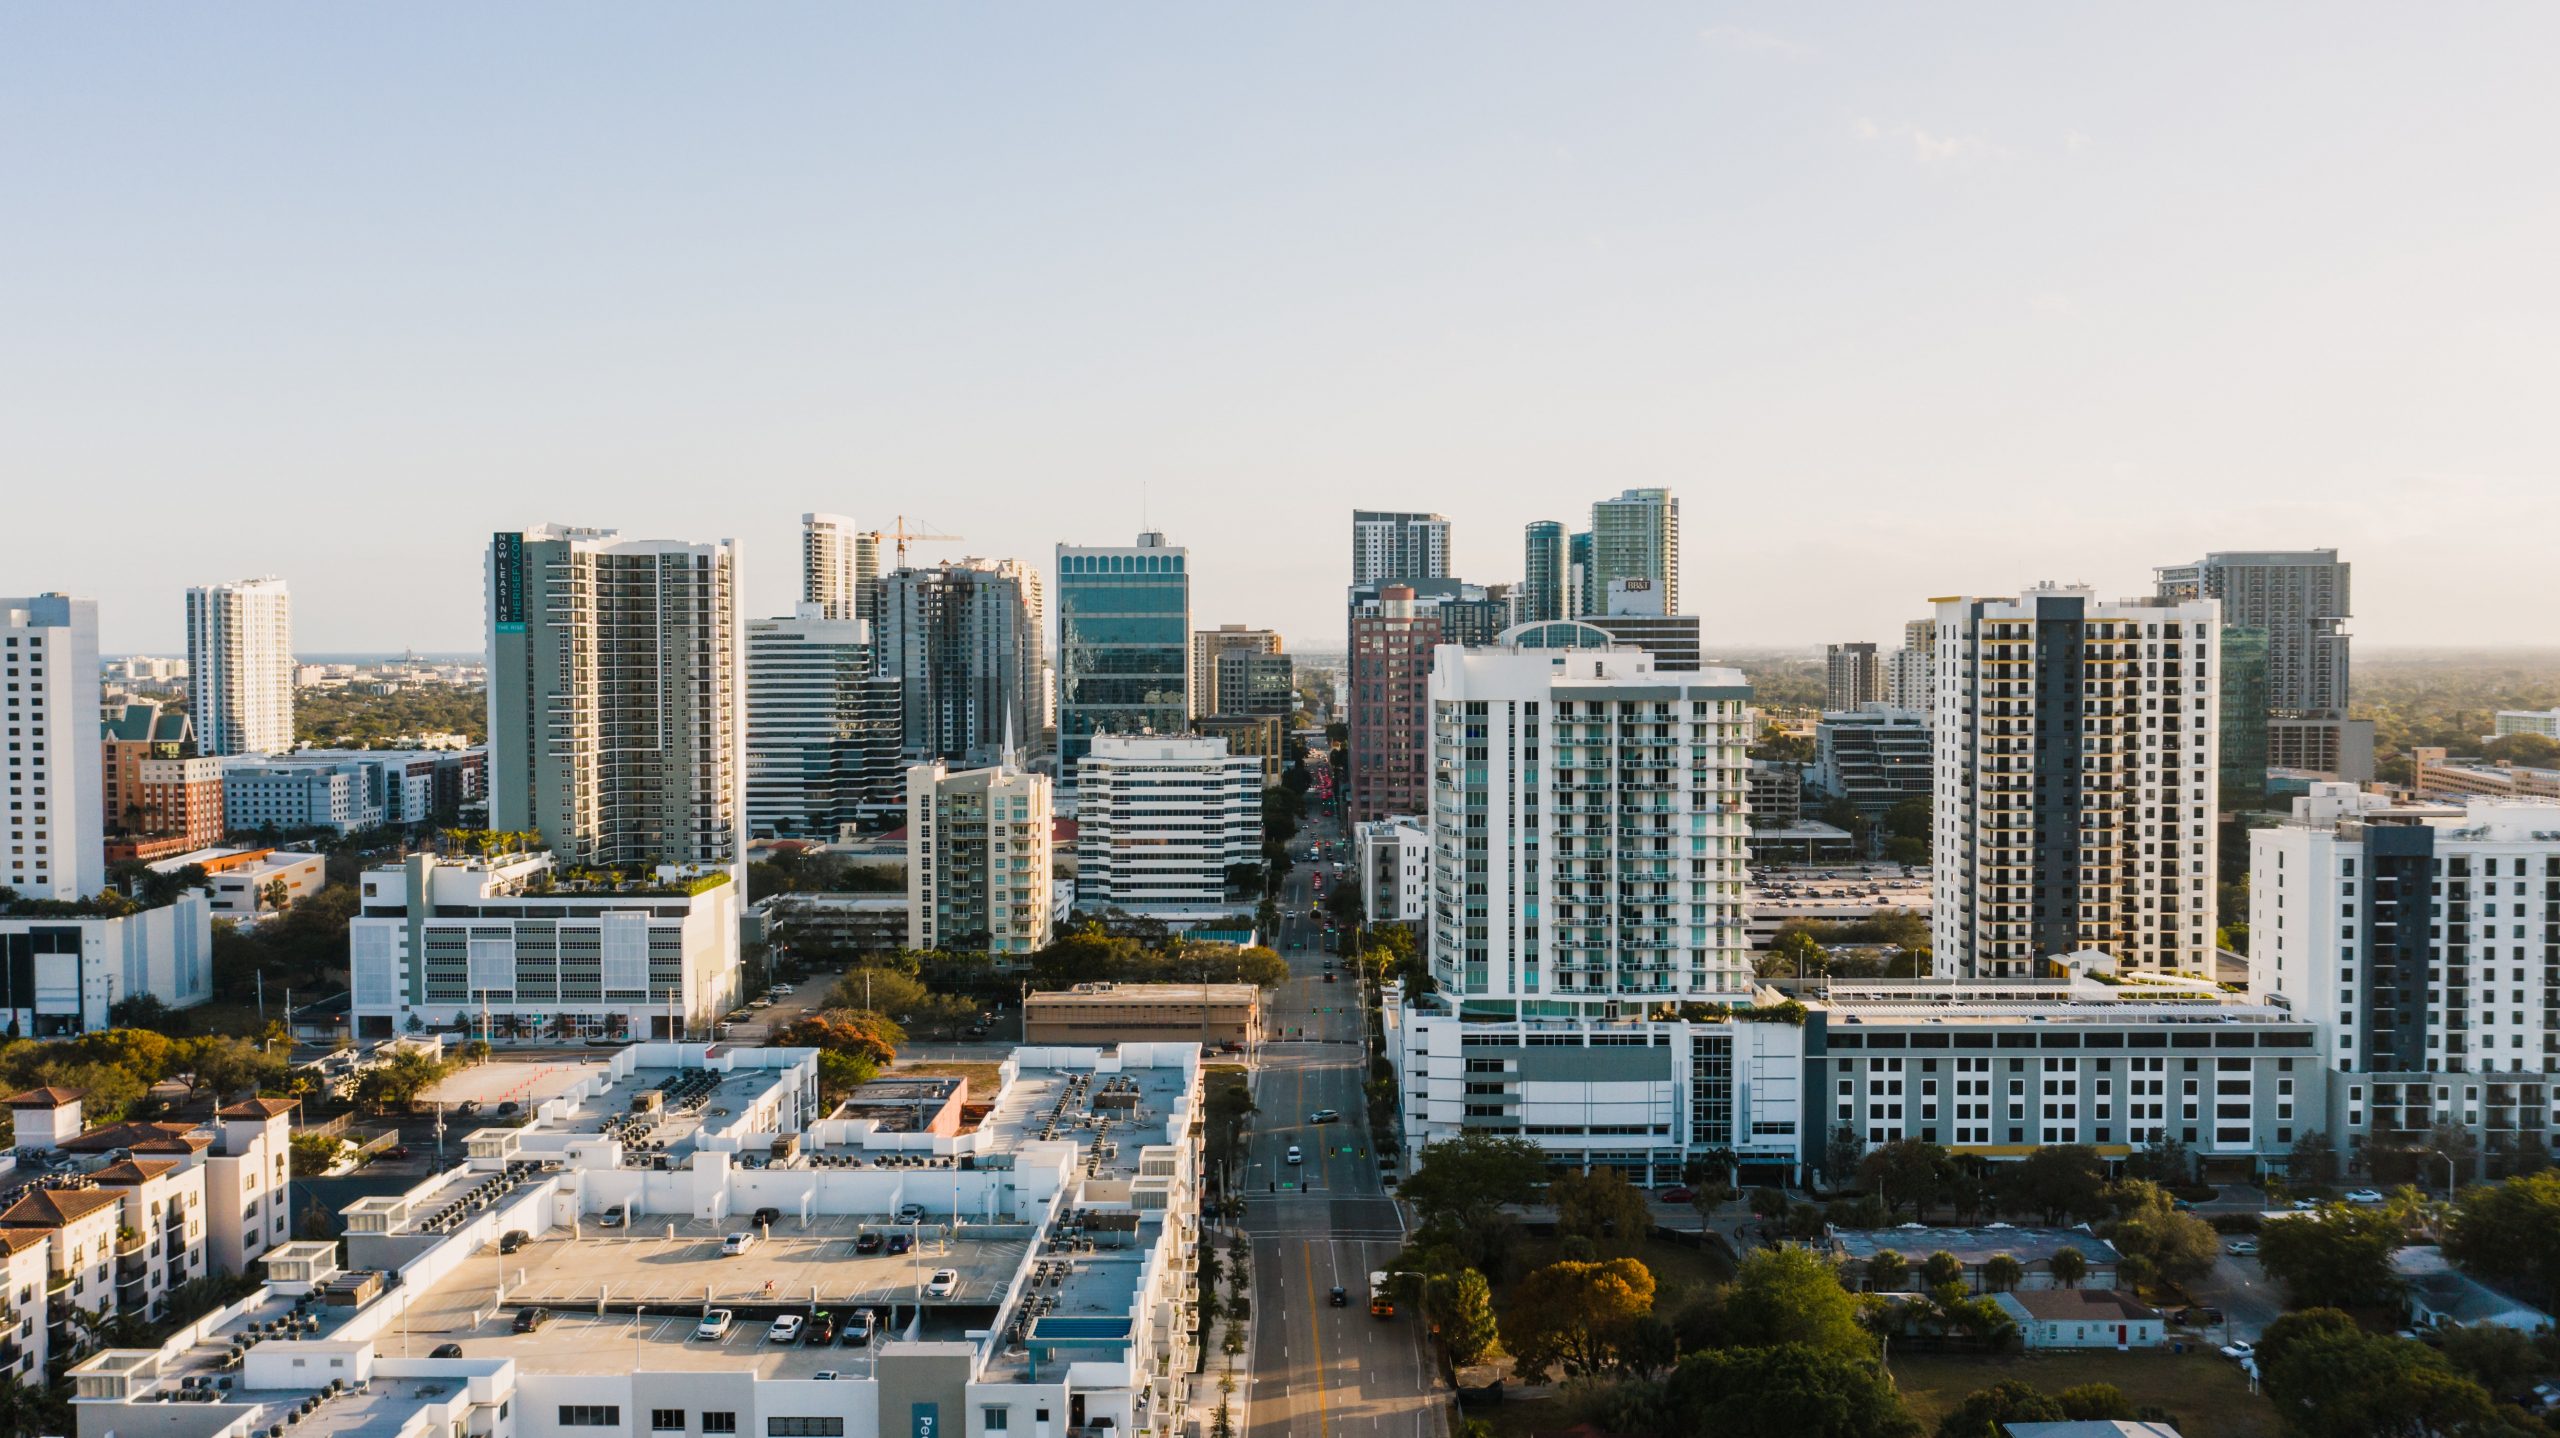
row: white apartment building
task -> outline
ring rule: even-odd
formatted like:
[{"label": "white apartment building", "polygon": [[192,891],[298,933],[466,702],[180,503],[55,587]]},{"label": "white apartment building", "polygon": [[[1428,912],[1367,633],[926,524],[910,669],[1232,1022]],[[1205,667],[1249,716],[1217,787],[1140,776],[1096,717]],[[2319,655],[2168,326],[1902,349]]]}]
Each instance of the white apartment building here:
[{"label": "white apartment building", "polygon": [[1229,897],[1228,870],[1261,862],[1261,759],[1229,753],[1226,739],[1096,734],[1079,768],[1077,867],[1078,907],[1174,920],[1210,919],[1251,911],[1258,896]]},{"label": "white apartment building", "polygon": [[201,1004],[211,998],[212,904],[204,890],[189,890],[167,904],[116,917],[0,917],[0,1027],[25,1037],[64,1037],[110,1027],[113,1008],[126,998],[148,995],[175,1009]]},{"label": "white apartment building", "polygon": [[1006,766],[954,771],[937,762],[907,770],[909,947],[987,953],[1021,960],[1048,943],[1054,922],[1052,780],[1046,775]]},{"label": "white apartment building", "polygon": [[1413,816],[1394,816],[1353,825],[1354,871],[1361,886],[1364,919],[1370,923],[1394,922],[1420,926],[1429,915],[1431,838],[1424,820]]},{"label": "white apartment building", "polygon": [[1430,675],[1431,962],[1436,981],[1471,1013],[1607,1017],[1645,1004],[1746,993],[1750,970],[1741,904],[1746,871],[1747,683],[1731,668],[1667,673],[1636,649],[1438,648]]},{"label": "white apartment building", "polygon": [[762,619],[748,624],[745,801],[749,831],[755,836],[833,838],[863,822],[885,820],[901,811],[904,800],[900,682],[877,671],[867,621],[827,617],[816,603],[802,602],[792,618]]},{"label": "white apartment building", "polygon": [[486,558],[490,624],[489,803],[492,828],[535,832],[567,864],[642,870],[661,865],[729,867],[743,880],[744,641],[737,544],[623,540],[612,530],[544,526],[494,535]]},{"label": "white apartment building", "polygon": [[99,740],[101,692],[96,602],[55,594],[0,599],[0,719],[8,803],[5,814],[5,853],[0,853],[0,885],[31,899],[75,900],[95,894],[106,885],[103,818],[103,755]]},{"label": "white apartment building", "polygon": [[2560,1122],[2560,860],[2560,803],[2474,799],[2456,819],[2435,806],[2407,808],[2339,783],[2314,785],[2286,825],[2251,830],[2251,989],[2254,997],[2282,1005],[2330,1033],[2332,1136],[2340,1147],[2414,1141],[2439,1122],[2469,1127],[2491,1165],[2532,1137],[2545,1145]]},{"label": "white apartment building", "polygon": [[851,518],[838,514],[812,512],[802,515],[802,603],[818,605],[821,617],[832,620],[873,619],[873,586],[878,576],[878,536],[858,529]]},{"label": "white apartment building", "polygon": [[660,868],[652,879],[591,881],[565,871],[548,852],[462,859],[415,854],[363,874],[360,912],[350,923],[351,1021],[357,1039],[390,1037],[434,1028],[584,1038],[701,1037],[740,997],[739,889],[726,868]]},{"label": "white apartment building", "polygon": [[1934,750],[1933,953],[1942,976],[2036,977],[2040,962],[2095,948],[2134,972],[2210,974],[2214,959],[2220,661],[2215,600],[2102,602],[2088,589],[2046,585],[2012,597],[1937,600]]},{"label": "white apartment building", "polygon": [[216,585],[192,587],[186,591],[189,697],[200,752],[216,756],[277,753],[295,747],[291,597],[284,579],[268,576]]},{"label": "white apartment building", "polygon": [[2560,740],[2560,707],[2538,711],[2502,710],[2495,713],[2493,738],[2521,734],[2531,734]]},{"label": "white apartment building", "polygon": [[1991,1162],[2015,1161],[2048,1144],[2084,1144],[2113,1160],[2165,1133],[2208,1160],[2244,1173],[2284,1158],[2299,1135],[2324,1125],[2334,1078],[2321,1064],[2321,1028],[2273,1003],[2235,1001],[2206,980],[2171,977],[2135,985],[2102,982],[2113,961],[2094,954],[2074,956],[2069,978],[2007,981],[1840,981],[1798,1006],[1766,987],[1731,1006],[1684,1002],[1657,1018],[1492,1021],[1460,1019],[1455,997],[1441,994],[1391,1007],[1385,1051],[1397,1068],[1409,1162],[1427,1145],[1473,1131],[1527,1138],[1563,1165],[1621,1170],[1637,1184],[1677,1182],[1686,1160],[1710,1149],[1730,1150],[1742,1163],[1745,1182],[1798,1182],[1826,1167],[1832,1140],[1844,1130],[1861,1151],[1908,1137]]},{"label": "white apartment building", "polygon": [[[55,1307],[165,1319],[173,1290],[214,1273],[239,1274],[287,1237],[291,1099],[253,1099],[219,1108],[210,1122],[129,1122],[84,1129],[82,1095],[74,1090],[41,1087],[8,1098],[21,1154],[41,1155],[56,1173],[20,1191],[0,1212],[0,1237],[42,1236],[53,1277],[67,1282],[69,1302]],[[3,1336],[58,1352],[85,1345],[87,1332],[64,1310],[17,1326]]]},{"label": "white apartment building", "polygon": [[[1172,1438],[1186,1431],[1200,1356],[1190,1310],[1198,1295],[1202,1072],[1197,1044],[1019,1048],[999,1065],[985,1120],[959,1134],[887,1121],[858,1094],[832,1115],[818,1110],[815,1051],[640,1043],[622,1050],[537,1104],[527,1123],[465,1134],[460,1162],[402,1193],[363,1198],[345,1209],[344,1265],[337,1243],[292,1243],[269,1255],[264,1288],[160,1348],[95,1353],[71,1371],[79,1433],[221,1438],[270,1432],[552,1438]],[[782,1318],[866,1324],[861,1343],[769,1340],[766,1326]],[[695,1338],[696,1323],[715,1310],[735,1324],[720,1342]],[[862,1235],[912,1241],[911,1252],[857,1251]],[[538,1306],[549,1321],[522,1333],[510,1319]],[[724,1234],[751,1235],[746,1253],[722,1255]],[[517,1231],[500,1288],[497,1248]]]},{"label": "white apartment building", "polygon": [[1903,643],[1885,663],[1885,703],[1890,707],[1918,712],[1926,719],[1934,719],[1935,618],[1905,622]]}]

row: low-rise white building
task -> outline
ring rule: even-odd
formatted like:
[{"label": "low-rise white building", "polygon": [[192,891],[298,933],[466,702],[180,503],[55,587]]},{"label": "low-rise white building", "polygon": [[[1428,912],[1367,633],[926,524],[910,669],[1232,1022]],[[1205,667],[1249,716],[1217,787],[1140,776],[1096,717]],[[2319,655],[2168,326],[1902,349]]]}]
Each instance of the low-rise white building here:
[{"label": "low-rise white building", "polygon": [[1175,920],[1211,919],[1251,909],[1257,896],[1230,897],[1229,872],[1261,861],[1261,764],[1257,757],[1231,755],[1225,739],[1097,734],[1078,766],[1077,907]]},{"label": "low-rise white building", "polygon": [[739,997],[739,889],[725,869],[698,874],[667,867],[644,879],[592,879],[562,873],[548,852],[456,860],[421,853],[363,875],[360,913],[350,922],[351,1019],[358,1039],[485,1023],[496,1032],[597,1038],[704,1036]]},{"label": "low-rise white building", "polygon": [[0,973],[9,981],[0,987],[0,1024],[25,1037],[62,1037],[110,1027],[113,1007],[127,998],[150,996],[173,1009],[201,1004],[211,997],[212,905],[203,891],[190,891],[163,905],[116,917],[0,917]]},{"label": "low-rise white building", "polygon": [[[1185,1431],[1197,1352],[1201,1055],[1194,1043],[1019,1049],[1000,1065],[986,1118],[963,1133],[912,1124],[903,1105],[861,1104],[820,1113],[815,1052],[646,1043],[626,1047],[536,1104],[528,1123],[467,1134],[460,1164],[402,1192],[363,1199],[347,1208],[343,1266],[336,1244],[292,1243],[269,1255],[267,1287],[154,1349],[106,1350],[72,1369],[79,1433],[229,1438],[297,1425],[303,1433],[492,1438],[883,1438],[920,1433],[973,1438],[1172,1438]],[[778,1342],[768,1324],[799,1319],[804,1335]]]},{"label": "low-rise white building", "polygon": [[2153,1347],[2164,1341],[2165,1322],[2160,1311],[2138,1302],[2128,1291],[2111,1288],[2066,1287],[2005,1292],[1994,1295],[1994,1302],[2019,1324],[2022,1346],[2029,1350],[2102,1349],[2124,1350]]},{"label": "low-rise white building", "polygon": [[1364,919],[1370,923],[1394,922],[1421,925],[1429,915],[1431,840],[1422,820],[1414,816],[1392,816],[1355,825],[1352,832],[1356,876],[1360,884]]}]

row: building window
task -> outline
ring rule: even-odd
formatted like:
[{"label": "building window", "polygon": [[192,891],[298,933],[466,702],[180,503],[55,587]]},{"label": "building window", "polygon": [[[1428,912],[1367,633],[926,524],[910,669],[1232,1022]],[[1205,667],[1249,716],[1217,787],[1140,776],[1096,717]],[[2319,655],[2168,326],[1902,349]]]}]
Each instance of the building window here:
[{"label": "building window", "polygon": [[981,1432],[993,1432],[1006,1431],[1009,1426],[1009,1408],[992,1406],[982,1409]]},{"label": "building window", "polygon": [[706,1434],[734,1434],[737,1430],[737,1414],[733,1411],[706,1411],[701,1416],[702,1431]]},{"label": "building window", "polygon": [[656,1431],[683,1431],[686,1425],[685,1411],[680,1409],[652,1409],[651,1430]]},{"label": "building window", "polygon": [[620,1423],[619,1405],[561,1405],[558,1410],[558,1424],[563,1427],[582,1426],[617,1427]]},{"label": "building window", "polygon": [[839,1416],[827,1417],[769,1417],[766,1425],[768,1438],[842,1438],[844,1431],[844,1420]]}]

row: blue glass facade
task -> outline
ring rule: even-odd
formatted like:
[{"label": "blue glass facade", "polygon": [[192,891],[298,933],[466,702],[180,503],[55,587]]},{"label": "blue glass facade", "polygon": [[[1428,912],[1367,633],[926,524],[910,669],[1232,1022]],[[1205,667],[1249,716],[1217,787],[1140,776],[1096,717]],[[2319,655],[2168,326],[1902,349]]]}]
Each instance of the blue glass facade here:
[{"label": "blue glass facade", "polygon": [[1060,779],[1069,784],[1095,733],[1183,733],[1187,727],[1190,629],[1186,551],[1162,545],[1160,537],[1130,549],[1084,549],[1061,546],[1058,552],[1058,746]]}]

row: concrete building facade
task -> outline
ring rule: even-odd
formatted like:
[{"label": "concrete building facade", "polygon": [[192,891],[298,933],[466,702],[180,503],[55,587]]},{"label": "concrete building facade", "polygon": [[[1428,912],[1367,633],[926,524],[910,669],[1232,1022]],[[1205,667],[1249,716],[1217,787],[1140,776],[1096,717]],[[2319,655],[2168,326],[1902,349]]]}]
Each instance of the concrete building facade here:
[{"label": "concrete building facade", "polygon": [[2493,1166],[2525,1149],[2546,1147],[2560,1124],[2560,853],[2560,803],[2484,797],[2470,801],[2459,818],[2444,817],[2432,806],[2412,811],[2343,783],[2320,783],[2296,802],[2292,822],[2251,831],[2251,994],[2327,1030],[2331,1101],[2327,1127],[2343,1156],[2369,1147],[2421,1144],[2436,1123],[2470,1130],[2483,1161]]},{"label": "concrete building facade", "polygon": [[1052,782],[1049,776],[1003,765],[955,772],[938,763],[911,767],[907,774],[909,948],[983,952],[1019,962],[1048,943],[1054,926]]},{"label": "concrete building facade", "polygon": [[1391,584],[1381,588],[1373,612],[1352,611],[1345,704],[1350,754],[1346,813],[1353,823],[1421,811],[1427,802],[1424,769],[1430,672],[1441,634],[1437,615],[1418,606],[1411,587]]},{"label": "concrete building facade", "polygon": [[101,694],[96,602],[58,594],[0,598],[0,673],[9,687],[0,693],[0,716],[6,719],[5,777],[12,795],[24,795],[5,812],[5,852],[0,852],[0,884],[29,899],[77,900],[95,894],[105,886],[103,756],[97,740]]},{"label": "concrete building facade", "polygon": [[745,808],[752,837],[832,837],[859,825],[885,826],[904,810],[904,715],[898,678],[879,672],[865,620],[827,617],[817,603],[803,602],[794,617],[753,621],[748,625]]},{"label": "concrete building facade", "polygon": [[1833,643],[1827,649],[1825,713],[1854,712],[1865,704],[1883,701],[1886,684],[1884,661],[1875,644],[1865,642]]},{"label": "concrete building facade", "polygon": [[191,587],[185,592],[190,710],[201,752],[217,756],[276,753],[295,747],[292,609],[289,588],[282,578],[268,576],[218,585]]},{"label": "concrete building facade", "polygon": [[1449,522],[1444,516],[1428,513],[1355,510],[1352,527],[1352,583],[1356,585],[1411,581],[1446,577],[1450,573]]},{"label": "concrete building facade", "polygon": [[615,1038],[704,1036],[740,997],[740,889],[725,867],[692,873],[668,868],[642,881],[591,882],[571,874],[548,852],[459,859],[417,853],[362,875],[360,910],[350,924],[351,1021],[356,1038],[391,1037],[427,1029],[493,1029],[502,1035]]},{"label": "concrete building facade", "polygon": [[1352,831],[1356,875],[1361,886],[1363,917],[1370,924],[1393,922],[1416,926],[1418,938],[1430,915],[1431,838],[1424,821],[1416,816],[1393,816],[1354,825]]},{"label": "concrete building facade", "polygon": [[1044,655],[1036,575],[1017,561],[970,559],[928,568],[901,568],[878,583],[878,670],[899,683],[904,756],[910,762],[992,763],[1037,748],[1045,724]]},{"label": "concrete building facade", "polygon": [[490,823],[499,830],[535,831],[566,866],[715,866],[743,870],[744,642],[736,543],[624,540],[611,530],[545,526],[495,535],[488,551]]},{"label": "concrete building facade", "polygon": [[2107,952],[2130,972],[2210,973],[2213,967],[2217,839],[2219,616],[2213,600],[2101,602],[2087,589],[2042,586],[2014,597],[1939,600],[1933,803],[1933,953],[1941,974],[1985,978],[2033,977],[2042,962],[2088,948]]},{"label": "concrete building facade", "polygon": [[1747,685],[1732,669],[1670,675],[1633,650],[1464,650],[1442,647],[1430,676],[1431,965],[1436,981],[1467,1013],[1612,1016],[1628,1005],[1742,992],[1749,974],[1741,905],[1745,868]]},{"label": "concrete building facade", "polygon": [[[1663,586],[1663,614],[1680,614],[1679,503],[1667,488],[1638,488],[1624,491],[1619,497],[1594,502],[1591,513],[1590,568],[1586,582],[1592,599],[1605,603],[1611,581],[1644,577]],[[1585,612],[1597,610],[1601,605],[1593,604]]]},{"label": "concrete building facade", "polygon": [[1171,920],[1215,918],[1251,910],[1259,894],[1239,892],[1231,898],[1227,875],[1234,868],[1261,864],[1261,762],[1253,757],[1230,755],[1224,739],[1097,734],[1078,771],[1077,907],[1089,911],[1113,910]]}]

